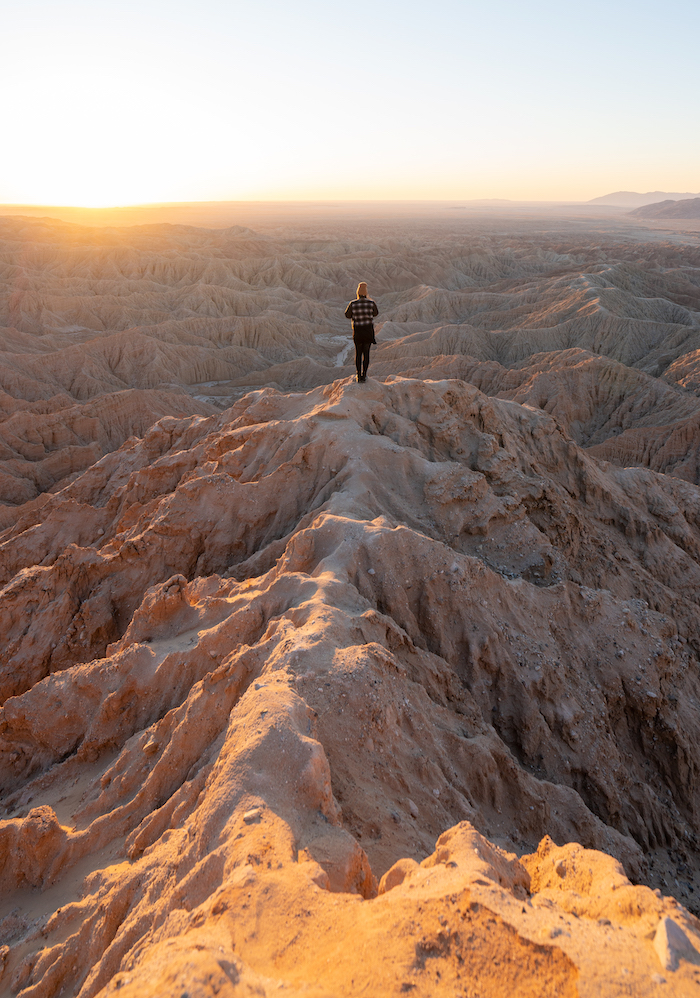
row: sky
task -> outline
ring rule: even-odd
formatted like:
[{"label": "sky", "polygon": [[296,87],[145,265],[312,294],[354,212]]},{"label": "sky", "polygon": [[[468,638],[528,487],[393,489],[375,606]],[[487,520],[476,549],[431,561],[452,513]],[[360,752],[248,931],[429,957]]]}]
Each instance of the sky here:
[{"label": "sky", "polygon": [[4,95],[0,171],[0,203],[105,206],[176,201],[374,199],[465,200],[475,198],[585,200],[617,190],[700,192],[700,75],[697,68],[700,4],[695,0],[659,2],[519,0],[363,0],[341,5],[322,0],[88,0],[0,0],[3,54],[0,63],[0,92]]}]

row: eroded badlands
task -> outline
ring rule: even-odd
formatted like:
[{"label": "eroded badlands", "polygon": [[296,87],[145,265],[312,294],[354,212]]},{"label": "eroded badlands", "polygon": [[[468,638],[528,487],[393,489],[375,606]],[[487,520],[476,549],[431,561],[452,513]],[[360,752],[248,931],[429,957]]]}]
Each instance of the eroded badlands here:
[{"label": "eroded badlands", "polygon": [[[635,234],[425,226],[419,237],[388,223],[369,232],[207,230],[160,226],[98,232],[46,221],[3,219],[2,476],[0,714],[1,993],[29,998],[64,996],[356,995],[543,996],[691,995],[700,989],[698,824],[700,504],[695,353],[700,349],[700,251],[693,241]],[[350,379],[343,305],[359,275],[369,280],[383,318],[367,384]]]}]

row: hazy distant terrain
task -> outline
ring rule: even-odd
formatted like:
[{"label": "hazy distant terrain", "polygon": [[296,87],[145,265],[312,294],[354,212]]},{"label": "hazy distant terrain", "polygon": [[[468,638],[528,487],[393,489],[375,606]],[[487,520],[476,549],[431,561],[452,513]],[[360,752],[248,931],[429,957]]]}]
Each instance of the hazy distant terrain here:
[{"label": "hazy distant terrain", "polygon": [[[210,227],[166,221],[105,228],[40,217],[0,217],[0,887],[0,994],[22,998],[184,998],[415,996],[681,998],[697,990],[700,926],[700,235],[601,210],[395,205],[386,211],[344,205],[209,207]],[[368,381],[355,383],[349,324],[342,313],[363,278],[380,309]]]},{"label": "hazy distant terrain", "polygon": [[653,192],[641,193],[625,191],[621,191],[595,198],[587,203],[594,205],[604,205],[633,208],[654,204],[664,200],[680,201],[680,200],[697,198],[699,194],[689,193],[673,193],[657,191]]},{"label": "hazy distant terrain", "polygon": [[641,207],[634,210],[631,214],[643,218],[661,218],[695,219],[700,217],[700,197],[683,199],[682,201],[666,200]]},{"label": "hazy distant terrain", "polygon": [[669,199],[691,199],[700,195],[656,191],[644,194],[622,191],[601,196],[586,202],[558,201],[518,201],[503,199],[424,201],[341,201],[329,199],[322,201],[263,202],[243,201],[219,202],[186,202],[87,208],[83,207],[0,204],[0,215],[51,219],[91,227],[129,227],[148,224],[186,225],[220,229],[235,225],[249,226],[260,232],[282,231],[288,227],[309,232],[329,225],[336,231],[345,226],[359,224],[373,228],[379,225],[403,223],[409,225],[439,224],[450,228],[454,222],[486,220],[490,226],[504,221],[529,220],[537,224],[548,218],[559,227],[583,218],[597,228],[607,225],[611,218],[625,210]]}]

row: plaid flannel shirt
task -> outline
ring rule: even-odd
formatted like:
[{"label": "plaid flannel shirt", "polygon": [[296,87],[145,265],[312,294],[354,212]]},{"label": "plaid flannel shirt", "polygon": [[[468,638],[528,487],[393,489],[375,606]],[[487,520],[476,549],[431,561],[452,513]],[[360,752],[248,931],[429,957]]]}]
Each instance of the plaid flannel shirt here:
[{"label": "plaid flannel shirt", "polygon": [[352,319],[353,330],[358,327],[371,326],[374,317],[378,315],[378,309],[376,304],[373,300],[366,297],[361,297],[349,303],[344,313],[347,318]]}]

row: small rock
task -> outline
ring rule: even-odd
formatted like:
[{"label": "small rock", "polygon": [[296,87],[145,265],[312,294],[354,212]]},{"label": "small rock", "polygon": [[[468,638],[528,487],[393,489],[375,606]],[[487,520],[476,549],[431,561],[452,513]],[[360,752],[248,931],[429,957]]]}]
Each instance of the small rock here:
[{"label": "small rock", "polygon": [[155,754],[158,750],[158,743],[155,739],[151,738],[146,743],[143,747],[143,752],[148,755]]},{"label": "small rock", "polygon": [[397,861],[384,875],[381,879],[378,892],[380,895],[385,893],[402,884],[414,872],[420,870],[419,864],[414,860],[410,858],[404,858]]},{"label": "small rock", "polygon": [[674,920],[667,916],[662,918],[657,928],[653,944],[662,967],[666,970],[675,971],[678,967],[680,959],[684,958],[695,962],[700,955],[692,944],[683,930]]},{"label": "small rock", "polygon": [[555,867],[555,871],[560,878],[565,878],[566,874],[566,865],[564,861],[560,860]]},{"label": "small rock", "polygon": [[374,575],[376,574],[374,569],[370,568],[368,571],[369,576],[370,575]]},{"label": "small rock", "polygon": [[410,814],[415,818],[419,818],[419,810],[417,806],[411,799],[407,799],[407,804]]},{"label": "small rock", "polygon": [[254,823],[260,820],[262,813],[262,809],[258,807],[248,811],[244,813],[243,817],[244,823],[249,824]]},{"label": "small rock", "polygon": [[655,973],[651,975],[651,981],[656,984],[665,984],[667,979],[659,974]]}]

